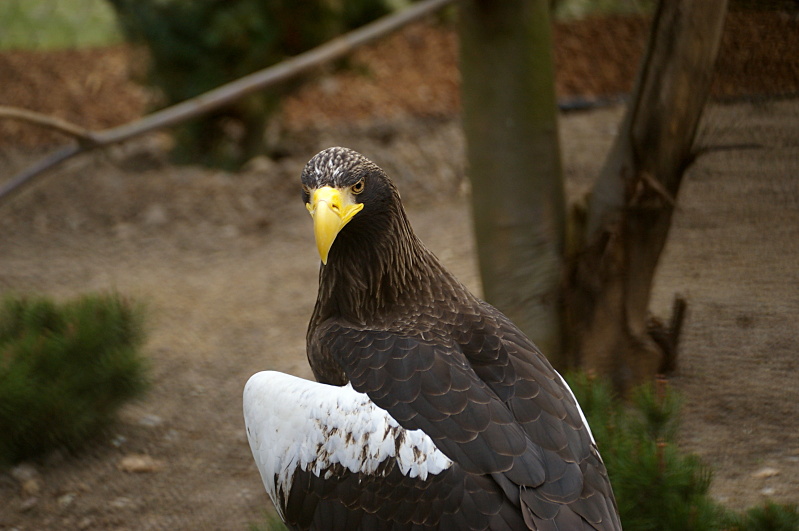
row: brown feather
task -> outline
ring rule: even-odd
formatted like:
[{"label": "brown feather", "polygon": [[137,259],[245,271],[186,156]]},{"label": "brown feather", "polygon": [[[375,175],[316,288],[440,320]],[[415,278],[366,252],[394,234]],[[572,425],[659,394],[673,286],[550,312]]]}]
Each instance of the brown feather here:
[{"label": "brown feather", "polygon": [[[366,189],[358,196],[365,206],[340,232],[319,275],[319,293],[307,335],[308,359],[318,381],[340,385],[350,382],[355,389],[366,394],[406,429],[422,429],[456,465],[439,479],[459,486],[450,497],[428,486],[414,499],[410,490],[391,491],[391,503],[378,511],[377,505],[388,502],[374,492],[387,492],[385,483],[368,493],[351,481],[339,483],[334,494],[317,502],[332,519],[342,510],[324,504],[347,503],[347,511],[369,515],[346,516],[353,529],[364,528],[377,517],[388,529],[412,521],[434,525],[462,525],[472,528],[518,529],[523,524],[536,529],[621,529],[606,470],[566,386],[534,344],[499,311],[474,296],[444,268],[412,231],[395,186],[379,167],[355,151],[334,147],[317,154],[306,166],[301,179],[306,186],[350,186],[363,178]],[[314,496],[316,487],[302,481],[305,496]],[[407,478],[396,478],[397,483],[405,490]],[[354,489],[346,494],[339,489]]]}]

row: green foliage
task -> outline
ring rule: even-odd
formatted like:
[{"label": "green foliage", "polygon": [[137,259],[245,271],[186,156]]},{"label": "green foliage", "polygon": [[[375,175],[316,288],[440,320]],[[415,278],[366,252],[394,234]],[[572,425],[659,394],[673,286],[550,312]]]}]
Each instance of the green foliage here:
[{"label": "green foliage", "polygon": [[[148,83],[162,91],[165,106],[175,104],[312,48],[342,32],[362,24],[389,11],[384,0],[363,0],[340,2],[313,0],[298,2],[291,0],[243,0],[231,1],[209,0],[108,0],[117,12],[121,27],[128,40],[145,48],[150,58]],[[177,162],[196,162],[232,168],[261,152],[268,117],[275,111],[282,93],[290,87],[285,86],[247,96],[225,109],[178,129],[176,155]]]},{"label": "green foliage", "polygon": [[751,508],[743,514],[733,516],[728,520],[727,531],[795,531],[799,530],[799,507],[796,505],[780,505],[772,502],[768,502],[761,506]]},{"label": "green foliage", "polygon": [[1,0],[0,5],[0,49],[43,49],[85,47],[106,45],[121,40],[114,19],[113,12],[104,0]]},{"label": "green foliage", "polygon": [[628,404],[614,397],[610,385],[603,381],[580,373],[567,375],[567,379],[588,420],[611,479],[623,526],[626,531],[795,531],[799,530],[799,511],[795,505],[780,505],[769,503],[738,515],[714,502],[709,495],[711,471],[697,456],[683,452],[676,446],[681,398],[664,380],[635,389]]},{"label": "green foliage", "polygon": [[125,402],[141,395],[147,387],[146,364],[137,351],[143,341],[141,309],[114,295],[84,297],[59,305],[45,298],[6,298],[0,307],[0,465],[9,464],[44,454],[58,447],[75,450],[113,421],[116,412]]},{"label": "green foliage", "polygon": [[679,396],[662,382],[636,389],[628,405],[614,398],[609,386],[602,381],[580,374],[570,376],[572,388],[588,420],[596,439],[613,485],[623,525],[626,530],[701,530],[720,529],[724,510],[711,499],[708,493],[711,482],[711,472],[696,456],[680,451],[675,442],[678,426]]}]

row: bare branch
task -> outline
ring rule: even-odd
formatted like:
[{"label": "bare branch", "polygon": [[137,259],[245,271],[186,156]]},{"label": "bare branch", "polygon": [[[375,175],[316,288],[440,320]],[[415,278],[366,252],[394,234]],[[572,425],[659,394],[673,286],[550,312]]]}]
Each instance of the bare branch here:
[{"label": "bare branch", "polygon": [[121,142],[151,131],[173,126],[229,104],[249,94],[286,81],[314,68],[347,55],[357,48],[393,32],[410,23],[434,12],[454,2],[454,0],[426,0],[401,11],[381,18],[308,51],[287,60],[224,85],[206,93],[123,125],[97,132],[88,131],[76,125],[28,111],[14,110],[11,115],[0,113],[0,117],[22,119],[60,130],[78,139],[78,146],[64,148],[18,174],[0,187],[0,204],[33,180],[37,176],[70,158],[88,151]]},{"label": "bare branch", "polygon": [[56,117],[21,108],[5,106],[0,105],[0,119],[11,119],[18,120],[49,128],[73,137],[81,143],[85,143],[92,144],[96,142],[91,131],[78,125],[66,121]]},{"label": "bare branch", "polygon": [[77,144],[76,145],[63,147],[55,152],[40,160],[35,164],[22,171],[0,186],[0,204],[2,204],[2,200],[6,200],[15,192],[20,190],[22,186],[29,182],[33,178],[77,155],[85,152],[90,149]]}]

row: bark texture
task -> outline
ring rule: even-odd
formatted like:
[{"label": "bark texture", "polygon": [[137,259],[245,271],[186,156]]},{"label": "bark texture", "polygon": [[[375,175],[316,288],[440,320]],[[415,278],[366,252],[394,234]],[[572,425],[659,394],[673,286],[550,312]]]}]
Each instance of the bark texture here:
[{"label": "bark texture", "polygon": [[[727,1],[709,2],[701,0],[670,0],[660,2],[655,14],[648,49],[643,61],[635,91],[615,143],[593,191],[585,218],[583,240],[576,245],[580,250],[570,257],[564,289],[566,327],[570,330],[567,364],[612,377],[617,389],[622,392],[673,365],[673,352],[664,352],[664,345],[674,345],[674,340],[657,342],[653,336],[663,337],[648,314],[651,289],[660,255],[666,242],[677,197],[684,174],[693,159],[694,138],[708,93],[725,17]],[[672,323],[672,330],[679,330],[679,323]]]},{"label": "bark texture", "polygon": [[557,294],[562,267],[562,249],[564,218],[564,198],[558,142],[551,32],[547,0],[525,0],[517,2],[496,2],[485,0],[467,0],[459,3],[463,110],[463,123],[468,149],[468,159],[479,260],[485,298],[511,318],[552,360],[561,350],[560,313]]}]

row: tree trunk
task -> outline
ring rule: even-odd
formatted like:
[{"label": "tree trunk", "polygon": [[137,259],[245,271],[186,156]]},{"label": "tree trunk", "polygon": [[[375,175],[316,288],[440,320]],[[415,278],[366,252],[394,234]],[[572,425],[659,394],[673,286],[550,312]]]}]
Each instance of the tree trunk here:
[{"label": "tree trunk", "polygon": [[695,134],[708,93],[726,12],[726,0],[661,0],[655,14],[648,49],[641,68],[635,92],[610,155],[594,188],[588,209],[582,251],[570,258],[564,291],[566,315],[571,341],[568,350],[569,364],[611,377],[618,390],[623,392],[638,383],[649,380],[668,363],[667,355],[650,334],[648,308],[656,267],[667,238],[676,199],[685,170],[692,160],[692,148]]},{"label": "tree trunk", "polygon": [[467,142],[469,171],[480,268],[485,298],[505,313],[551,357],[560,353],[560,309],[557,295],[562,268],[564,197],[559,154],[551,34],[547,0],[525,0],[514,2],[496,2],[488,0],[465,0],[460,3],[460,34],[463,105],[463,125]]}]

